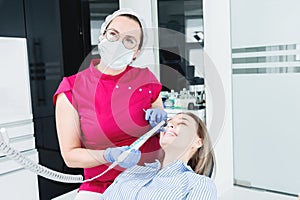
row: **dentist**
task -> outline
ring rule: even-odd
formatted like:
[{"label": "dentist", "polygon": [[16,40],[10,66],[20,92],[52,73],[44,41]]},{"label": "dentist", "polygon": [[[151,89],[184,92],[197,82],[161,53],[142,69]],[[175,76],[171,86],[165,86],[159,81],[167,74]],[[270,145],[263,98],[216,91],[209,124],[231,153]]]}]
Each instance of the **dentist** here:
[{"label": "dentist", "polygon": [[[161,121],[167,119],[167,114],[164,110],[160,93],[162,86],[149,69],[145,68],[137,68],[130,65],[132,61],[136,59],[142,49],[145,38],[144,23],[138,15],[130,10],[119,10],[107,17],[101,28],[98,47],[101,60],[92,60],[89,67],[72,76],[63,78],[53,98],[56,109],[56,122],[58,137],[62,156],[67,166],[75,168],[84,168],[85,179],[92,178],[105,170],[111,162],[115,161],[122,152],[127,150],[128,146],[144,133]],[[81,185],[75,200],[87,199],[91,200],[98,199],[119,174],[126,168],[147,162],[151,162],[162,157],[158,135],[151,138],[141,147],[140,151],[134,151],[116,168],[102,176],[90,182],[86,182]]]}]

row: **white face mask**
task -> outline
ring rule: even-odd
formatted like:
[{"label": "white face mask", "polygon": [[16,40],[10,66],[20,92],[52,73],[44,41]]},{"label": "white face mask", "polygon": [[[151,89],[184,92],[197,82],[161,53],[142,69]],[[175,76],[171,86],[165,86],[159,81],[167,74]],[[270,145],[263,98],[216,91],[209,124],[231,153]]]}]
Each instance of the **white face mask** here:
[{"label": "white face mask", "polygon": [[132,60],[135,52],[133,50],[127,49],[124,46],[120,41],[111,42],[106,39],[102,39],[98,45],[98,51],[100,55],[101,59],[101,62],[103,62],[110,68],[114,70],[120,70],[127,66]]}]

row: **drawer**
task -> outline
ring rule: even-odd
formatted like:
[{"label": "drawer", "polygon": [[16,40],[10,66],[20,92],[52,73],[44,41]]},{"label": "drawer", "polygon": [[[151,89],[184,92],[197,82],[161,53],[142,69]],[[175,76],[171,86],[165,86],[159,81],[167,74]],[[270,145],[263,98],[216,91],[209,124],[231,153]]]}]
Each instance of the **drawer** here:
[{"label": "drawer", "polygon": [[[8,173],[18,170],[22,169],[23,168],[20,164],[13,160],[7,157],[4,157],[0,158],[0,180],[2,176],[2,175]],[[33,149],[35,150],[28,151],[23,153],[22,154],[32,160],[36,163],[38,163],[38,155],[37,150]],[[29,171],[28,172],[29,174]]]},{"label": "drawer", "polygon": [[[35,138],[32,136],[26,136],[21,138],[10,140],[8,144],[13,148],[21,152],[35,149]],[[0,158],[6,155],[0,151]]]},{"label": "drawer", "polygon": [[[1,195],[1,199],[23,200],[38,200],[39,198],[38,184],[37,175],[29,171],[24,169],[19,170],[8,173],[0,175]],[[2,164],[1,162],[0,167]]]},{"label": "drawer", "polygon": [[34,129],[33,122],[31,121],[26,121],[22,122],[10,124],[8,124],[1,126],[0,124],[0,128],[5,128],[6,130],[6,134],[3,135],[3,137],[7,137],[11,139],[14,138],[23,137],[29,135],[33,135],[34,133]]}]

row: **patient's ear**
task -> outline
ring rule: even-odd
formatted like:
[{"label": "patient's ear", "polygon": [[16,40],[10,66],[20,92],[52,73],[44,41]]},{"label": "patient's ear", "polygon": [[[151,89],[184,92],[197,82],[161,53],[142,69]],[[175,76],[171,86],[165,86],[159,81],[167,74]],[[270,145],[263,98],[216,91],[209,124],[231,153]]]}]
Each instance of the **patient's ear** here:
[{"label": "patient's ear", "polygon": [[195,139],[194,144],[196,148],[199,148],[203,146],[203,142],[201,138],[197,137],[199,138]]}]

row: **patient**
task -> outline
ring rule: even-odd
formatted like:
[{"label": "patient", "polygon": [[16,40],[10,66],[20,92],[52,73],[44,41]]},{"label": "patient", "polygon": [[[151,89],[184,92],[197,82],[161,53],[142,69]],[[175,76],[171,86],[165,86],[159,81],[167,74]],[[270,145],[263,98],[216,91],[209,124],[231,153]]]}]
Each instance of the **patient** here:
[{"label": "patient", "polygon": [[217,192],[213,181],[207,176],[211,176],[214,160],[214,155],[209,137],[204,123],[195,115],[191,113],[179,113],[167,122],[166,131],[160,133],[160,144],[165,153],[164,161],[161,163],[157,160],[157,162],[145,164],[145,166],[135,166],[126,170],[117,177],[113,183],[104,193],[101,199],[110,199],[114,200],[123,199],[129,200],[133,199],[148,200],[168,200],[173,199],[198,200],[217,200]]}]

